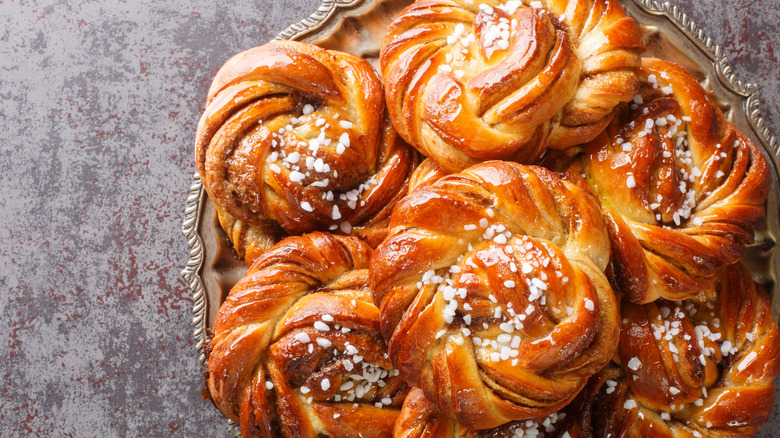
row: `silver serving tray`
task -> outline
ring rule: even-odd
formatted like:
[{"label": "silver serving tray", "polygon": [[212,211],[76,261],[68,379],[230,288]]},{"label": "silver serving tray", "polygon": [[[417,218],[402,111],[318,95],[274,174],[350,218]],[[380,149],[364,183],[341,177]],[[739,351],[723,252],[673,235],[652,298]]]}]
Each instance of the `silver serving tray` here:
[{"label": "silver serving tray", "polygon": [[[780,320],[780,261],[775,253],[776,236],[780,236],[780,213],[778,206],[780,183],[780,146],[766,126],[759,108],[759,94],[756,84],[743,82],[736,78],[722,49],[675,5],[651,0],[620,0],[627,12],[640,24],[647,47],[646,56],[654,56],[676,62],[695,74],[723,111],[727,118],[761,147],[772,164],[772,186],[767,205],[767,230],[758,233],[745,261],[757,281],[766,285],[771,290],[774,320]],[[246,272],[246,265],[235,253],[219,225],[213,204],[205,193],[200,178],[196,172],[189,192],[182,229],[190,249],[188,262],[181,275],[193,293],[193,333],[200,363],[205,363],[204,346],[207,328],[212,328],[218,308],[232,287]],[[302,41],[316,44],[324,48],[345,51],[361,56],[377,67],[380,43],[389,24],[412,0],[324,0],[316,12],[280,33],[276,38]],[[773,417],[757,436],[773,436],[772,431],[780,429],[780,417]],[[237,435],[238,429],[232,423],[230,430]],[[775,397],[780,400],[780,384]]]}]

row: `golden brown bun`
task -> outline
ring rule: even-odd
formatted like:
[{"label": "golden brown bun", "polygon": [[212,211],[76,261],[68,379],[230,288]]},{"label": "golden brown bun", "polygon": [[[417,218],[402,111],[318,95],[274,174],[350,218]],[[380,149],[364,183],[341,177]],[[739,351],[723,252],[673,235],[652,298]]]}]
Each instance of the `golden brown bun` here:
[{"label": "golden brown bun", "polygon": [[413,388],[404,402],[402,410],[394,429],[394,438],[511,438],[531,436],[535,438],[580,438],[579,429],[573,422],[575,416],[565,413],[555,413],[545,418],[536,421],[530,420],[513,422],[494,428],[483,430],[471,430],[464,427],[440,412],[436,405],[425,399],[423,392],[417,388]]},{"label": "golden brown bun", "polygon": [[456,172],[483,160],[501,159],[527,163],[533,163],[547,147],[563,148],[589,141],[605,128],[612,118],[617,104],[631,100],[639,87],[634,70],[640,66],[640,55],[644,48],[638,25],[627,16],[617,0],[541,0],[539,10],[517,1],[423,0],[408,6],[390,26],[382,43],[380,60],[390,117],[400,136],[450,172]]},{"label": "golden brown bun", "polygon": [[268,220],[276,222],[288,234],[298,234],[316,230],[327,230],[347,234],[355,227],[367,226],[373,234],[378,224],[388,217],[393,204],[405,193],[408,177],[418,162],[417,153],[399,138],[386,117],[381,85],[375,72],[365,60],[346,53],[325,50],[309,44],[287,41],[276,41],[246,51],[231,58],[218,72],[209,91],[206,109],[199,123],[196,144],[196,163],[206,191],[217,206],[247,226],[260,226]]},{"label": "golden brown bun", "polygon": [[240,423],[243,437],[389,437],[407,391],[406,385],[393,369],[387,356],[387,348],[379,332],[379,311],[373,304],[367,283],[370,248],[358,238],[313,233],[304,236],[287,238],[258,258],[245,277],[233,288],[217,314],[211,353],[208,358],[209,392],[216,406],[228,417]]},{"label": "golden brown bun", "polygon": [[763,226],[765,219],[765,202],[770,186],[769,166],[759,149],[743,134],[726,121],[722,113],[707,95],[695,77],[675,64],[656,59],[644,59],[640,73],[643,83],[639,96],[624,115],[611,124],[607,131],[586,146],[582,161],[573,167],[571,173],[578,175],[584,173],[587,186],[601,201],[613,243],[612,271],[615,288],[634,302],[645,303],[661,297],[673,300],[685,299],[713,286],[719,272],[744,257],[746,244],[752,243],[755,228]]},{"label": "golden brown bun", "polygon": [[715,294],[678,302],[661,300],[643,306],[624,301],[622,308],[624,320],[620,343],[619,356],[622,367],[612,366],[593,378],[582,395],[584,399],[581,422],[587,436],[680,438],[685,437],[751,437],[764,424],[772,413],[774,402],[774,379],[780,372],[780,339],[777,326],[772,317],[769,297],[764,291],[758,290],[746,269],[739,265],[733,265],[724,272]]},{"label": "golden brown bun", "polygon": [[619,317],[616,299],[602,271],[609,260],[609,242],[595,198],[543,168],[496,161],[483,163],[416,189],[395,206],[388,237],[375,251],[370,268],[372,291],[381,311],[382,334],[388,342],[391,361],[409,383],[422,389],[444,414],[473,429],[493,428],[511,421],[544,417],[563,408],[586,383],[588,378],[608,363],[617,346]]}]

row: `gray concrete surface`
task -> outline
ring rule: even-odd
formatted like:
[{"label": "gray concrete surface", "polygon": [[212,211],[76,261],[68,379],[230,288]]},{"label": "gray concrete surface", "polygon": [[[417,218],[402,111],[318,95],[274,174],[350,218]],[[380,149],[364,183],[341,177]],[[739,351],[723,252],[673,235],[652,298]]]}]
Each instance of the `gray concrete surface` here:
[{"label": "gray concrete surface", "polygon": [[[92,1],[0,1],[0,258],[0,407],[0,437],[42,436],[227,436],[222,415],[200,399],[200,374],[191,338],[191,293],[177,275],[187,259],[187,246],[179,230],[193,166],[192,146],[195,129],[211,77],[229,56],[264,41],[317,8],[318,0],[217,2],[188,0]],[[727,51],[741,77],[760,84],[763,110],[773,131],[780,134],[780,74],[777,45],[780,41],[780,10],[776,0],[683,0],[678,3]],[[777,409],[772,423],[760,436],[780,435]]]}]

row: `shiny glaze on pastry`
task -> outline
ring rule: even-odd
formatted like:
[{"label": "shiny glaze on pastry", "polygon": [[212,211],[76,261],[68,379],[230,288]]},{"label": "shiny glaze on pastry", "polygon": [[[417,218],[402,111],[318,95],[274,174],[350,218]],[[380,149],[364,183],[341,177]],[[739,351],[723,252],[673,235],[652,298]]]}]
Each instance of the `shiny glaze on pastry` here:
[{"label": "shiny glaze on pastry", "polygon": [[380,306],[382,330],[394,365],[411,385],[420,387],[442,412],[465,426],[474,429],[492,428],[514,420],[542,418],[563,408],[610,359],[617,347],[619,317],[616,299],[603,272],[609,258],[609,239],[595,198],[543,168],[495,161],[483,163],[416,189],[395,206],[390,225],[390,236],[376,249],[369,268],[374,301]]},{"label": "shiny glaze on pastry", "polygon": [[288,234],[298,234],[318,230],[349,234],[355,228],[362,228],[377,243],[383,239],[383,220],[388,218],[393,204],[405,193],[408,177],[418,162],[417,153],[399,138],[386,117],[381,84],[374,70],[365,60],[347,53],[325,50],[309,44],[287,41],[276,41],[243,52],[230,59],[218,72],[209,91],[206,109],[199,123],[196,144],[196,164],[209,197],[221,209],[246,226],[261,226],[266,220],[276,222]]},{"label": "shiny glaze on pastry", "polygon": [[592,380],[583,394],[582,425],[588,436],[623,438],[657,437],[662,438],[689,438],[751,437],[766,422],[773,411],[774,401],[774,379],[780,371],[780,339],[777,326],[772,317],[770,299],[764,291],[757,288],[746,269],[740,265],[733,265],[724,272],[715,293],[680,302],[661,300],[641,306],[624,300],[622,308],[623,323],[619,352],[621,366],[609,366]]},{"label": "shiny glaze on pastry", "polygon": [[209,393],[216,406],[228,417],[239,423],[243,437],[375,438],[392,436],[392,428],[408,389],[389,361],[386,346],[379,332],[379,313],[372,301],[368,285],[368,266],[371,250],[360,238],[314,233],[285,239],[258,258],[247,274],[232,290],[218,312],[208,361]]},{"label": "shiny glaze on pastry", "polygon": [[745,256],[747,244],[753,243],[754,229],[763,227],[765,219],[765,203],[770,186],[769,165],[759,149],[744,135],[727,122],[719,108],[713,103],[695,77],[675,64],[657,59],[644,59],[640,75],[643,81],[642,89],[628,110],[594,141],[585,146],[582,160],[573,166],[571,173],[576,177],[583,175],[586,187],[600,199],[612,240],[612,278],[618,290],[634,302],[647,303],[661,297],[673,300],[685,299],[712,287],[719,273]]},{"label": "shiny glaze on pastry", "polygon": [[410,178],[409,187],[410,192],[418,187],[431,184],[450,173],[437,164],[434,160],[427,158],[415,169]]},{"label": "shiny glaze on pastry", "polygon": [[403,408],[394,428],[394,438],[531,438],[580,438],[578,427],[573,421],[575,417],[566,413],[554,413],[542,419],[536,420],[515,421],[495,428],[480,430],[467,429],[450,418],[442,414],[434,403],[428,401],[421,390],[417,388],[413,388],[404,402]]},{"label": "shiny glaze on pastry", "polygon": [[640,64],[640,55],[644,48],[638,27],[616,0],[543,0],[539,1],[423,0],[408,6],[389,27],[381,46],[381,66],[390,117],[400,135],[425,155],[432,158],[450,172],[456,172],[483,160],[500,159],[532,164],[547,147],[563,148],[591,140],[608,125],[618,103],[629,101],[637,91],[638,81],[634,71]]}]

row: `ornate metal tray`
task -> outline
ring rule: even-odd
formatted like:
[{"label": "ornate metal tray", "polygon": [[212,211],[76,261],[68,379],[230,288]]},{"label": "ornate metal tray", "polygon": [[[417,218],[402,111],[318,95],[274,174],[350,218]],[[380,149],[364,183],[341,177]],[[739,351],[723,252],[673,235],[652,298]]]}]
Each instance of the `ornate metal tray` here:
[{"label": "ornate metal tray", "polygon": [[[620,0],[627,12],[640,24],[647,47],[646,56],[654,56],[676,62],[696,75],[724,112],[727,118],[762,147],[773,166],[773,182],[767,205],[768,230],[758,233],[745,261],[757,281],[768,286],[773,298],[773,316],[780,321],[780,260],[775,252],[776,236],[780,236],[780,212],[777,207],[780,196],[780,146],[766,126],[759,108],[759,93],[756,85],[738,80],[733,74],[729,61],[721,49],[675,5],[651,0]],[[214,205],[205,194],[200,178],[196,172],[189,193],[182,230],[188,241],[190,252],[187,264],[181,275],[193,293],[193,333],[200,363],[206,362],[203,348],[206,338],[206,328],[212,328],[217,310],[232,287],[246,272],[245,264],[235,254],[217,220]],[[275,38],[313,43],[328,49],[335,49],[360,55],[378,68],[379,46],[385,30],[392,21],[412,0],[324,0],[318,10],[307,18],[290,26]],[[757,436],[773,436],[773,430],[780,430],[780,417],[773,417]],[[237,427],[231,426],[231,431],[238,436]],[[779,385],[776,398],[780,399]]]}]

